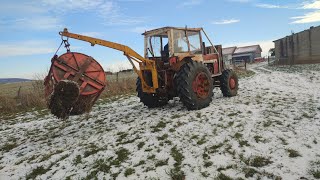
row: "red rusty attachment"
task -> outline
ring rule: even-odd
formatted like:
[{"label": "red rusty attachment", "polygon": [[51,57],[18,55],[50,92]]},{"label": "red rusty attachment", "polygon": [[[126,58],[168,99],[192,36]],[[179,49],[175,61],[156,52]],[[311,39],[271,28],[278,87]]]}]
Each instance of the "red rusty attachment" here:
[{"label": "red rusty attachment", "polygon": [[[79,96],[70,113],[70,115],[77,114],[81,114],[90,110],[94,103],[100,95],[104,89],[106,85],[106,76],[104,71],[101,65],[95,60],[91,57],[81,53],[73,52],[68,52],[58,57],[56,55],[52,58],[52,62],[49,73],[45,80],[45,93],[47,98],[48,104],[53,103],[49,101],[56,101],[49,98],[56,92],[53,92],[55,87],[60,81],[64,80],[68,80],[74,82],[78,84],[79,90]],[[67,94],[66,92],[61,94]],[[59,117],[59,113],[58,115],[54,114]]]}]

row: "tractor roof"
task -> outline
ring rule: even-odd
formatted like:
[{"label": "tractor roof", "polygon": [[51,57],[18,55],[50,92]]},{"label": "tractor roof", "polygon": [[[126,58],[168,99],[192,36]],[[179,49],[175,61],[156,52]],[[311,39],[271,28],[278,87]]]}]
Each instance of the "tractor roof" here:
[{"label": "tractor roof", "polygon": [[174,27],[161,27],[163,28],[159,28],[147,31],[141,35],[163,35],[165,36],[168,30],[174,29],[179,30],[195,31],[200,31],[203,29],[201,28],[190,28]]}]

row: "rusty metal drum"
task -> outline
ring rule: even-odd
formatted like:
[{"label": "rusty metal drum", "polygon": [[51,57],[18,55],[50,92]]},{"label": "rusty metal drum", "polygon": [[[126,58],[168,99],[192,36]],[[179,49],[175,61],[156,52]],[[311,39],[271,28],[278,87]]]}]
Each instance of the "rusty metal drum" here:
[{"label": "rusty metal drum", "polygon": [[71,115],[83,114],[90,111],[95,102],[103,91],[106,85],[106,75],[101,65],[96,60],[89,56],[78,52],[68,52],[58,57],[56,54],[51,61],[51,66],[48,75],[45,79],[45,93],[49,108],[53,114],[60,118],[65,118]]}]

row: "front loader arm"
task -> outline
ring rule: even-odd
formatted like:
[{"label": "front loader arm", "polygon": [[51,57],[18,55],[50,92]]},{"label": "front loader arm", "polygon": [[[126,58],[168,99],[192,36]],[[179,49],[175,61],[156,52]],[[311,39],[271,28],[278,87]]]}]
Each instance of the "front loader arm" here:
[{"label": "front loader arm", "polygon": [[[62,31],[58,33],[62,36],[63,36],[91,43],[92,47],[96,44],[114,49],[120,51],[122,51],[132,65],[134,69],[134,70],[138,75],[142,82],[142,88],[144,92],[149,93],[155,93],[157,88],[159,87],[158,82],[158,76],[155,61],[143,58],[143,57],[129,47],[124,45],[104,40],[91,37],[73,33],[68,32],[66,28]],[[145,79],[143,75],[144,75],[143,71],[147,71],[151,72],[152,76],[152,81],[153,85],[151,86],[147,84]],[[139,63],[139,71],[136,67],[133,62],[134,61],[138,63]]]}]

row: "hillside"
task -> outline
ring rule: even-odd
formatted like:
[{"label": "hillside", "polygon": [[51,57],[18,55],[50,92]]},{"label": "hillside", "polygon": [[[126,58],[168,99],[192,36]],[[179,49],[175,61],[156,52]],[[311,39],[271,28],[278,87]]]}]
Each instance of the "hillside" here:
[{"label": "hillside", "polygon": [[33,81],[29,79],[17,78],[0,78],[0,84],[3,83],[11,83],[24,82]]},{"label": "hillside", "polygon": [[20,114],[10,119],[1,121],[0,132],[0,179],[36,178],[41,179],[92,179],[96,177],[100,179],[168,179],[172,178],[201,179],[234,179],[238,178],[247,179],[313,179],[320,176],[320,92],[320,65],[306,65],[304,66],[271,68],[264,66],[256,66],[250,67],[257,73],[253,76],[239,80],[240,87],[238,96],[230,98],[223,97],[219,89],[215,89],[214,99],[209,107],[196,111],[187,111],[177,99],[171,101],[164,108],[150,109],[143,106],[135,96],[123,96],[116,100],[100,101],[89,115],[75,116],[66,121],[60,120],[48,114],[46,110]]}]

